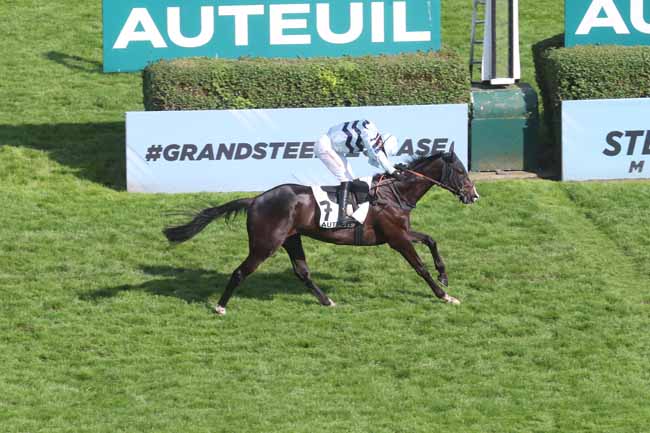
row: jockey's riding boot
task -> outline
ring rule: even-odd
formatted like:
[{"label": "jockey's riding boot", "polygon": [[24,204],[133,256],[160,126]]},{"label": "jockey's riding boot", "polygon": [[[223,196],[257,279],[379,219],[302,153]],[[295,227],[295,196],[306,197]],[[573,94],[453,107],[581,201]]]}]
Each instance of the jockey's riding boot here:
[{"label": "jockey's riding boot", "polygon": [[347,213],[348,195],[350,188],[351,182],[341,182],[340,189],[339,187],[338,193],[339,213],[337,227],[346,227],[356,224],[356,220],[348,216]]}]

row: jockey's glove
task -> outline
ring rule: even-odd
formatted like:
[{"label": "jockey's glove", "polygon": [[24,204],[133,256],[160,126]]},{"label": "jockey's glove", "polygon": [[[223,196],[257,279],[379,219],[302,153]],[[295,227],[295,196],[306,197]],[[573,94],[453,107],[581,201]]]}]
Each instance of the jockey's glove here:
[{"label": "jockey's glove", "polygon": [[407,179],[406,173],[396,167],[396,169],[391,176],[397,180],[399,181],[403,181]]}]

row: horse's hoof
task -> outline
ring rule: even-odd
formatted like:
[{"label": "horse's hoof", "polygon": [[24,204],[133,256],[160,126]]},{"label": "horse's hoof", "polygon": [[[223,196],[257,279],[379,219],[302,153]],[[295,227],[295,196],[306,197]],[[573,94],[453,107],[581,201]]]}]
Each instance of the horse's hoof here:
[{"label": "horse's hoof", "polygon": [[335,307],[336,307],[336,303],[332,300],[329,298],[328,297],[329,304],[325,306],[332,308]]},{"label": "horse's hoof", "polygon": [[448,278],[446,274],[444,275],[439,275],[438,280],[440,283],[441,284],[446,288],[448,287]]},{"label": "horse's hoof", "polygon": [[447,303],[455,305],[459,305],[461,303],[458,299],[447,294],[446,294],[443,300]]},{"label": "horse's hoof", "polygon": [[214,309],[214,311],[217,315],[221,316],[225,316],[226,314],[226,308],[219,305],[216,305]]}]

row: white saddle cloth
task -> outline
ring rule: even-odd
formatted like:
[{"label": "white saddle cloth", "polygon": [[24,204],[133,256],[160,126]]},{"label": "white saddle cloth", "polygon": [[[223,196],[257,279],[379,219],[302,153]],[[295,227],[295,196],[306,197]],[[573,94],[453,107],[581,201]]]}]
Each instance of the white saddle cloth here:
[{"label": "white saddle cloth", "polygon": [[[331,229],[332,228],[336,228],[339,214],[339,207],[337,203],[330,200],[327,193],[319,186],[313,185],[311,186],[313,194],[320,209],[320,217],[319,224],[321,228]],[[361,204],[355,212],[350,216],[361,224],[363,224],[367,216],[370,205],[369,201]],[[372,176],[358,178],[367,184],[370,189],[372,182]],[[349,203],[348,208],[351,213],[352,209]]]}]

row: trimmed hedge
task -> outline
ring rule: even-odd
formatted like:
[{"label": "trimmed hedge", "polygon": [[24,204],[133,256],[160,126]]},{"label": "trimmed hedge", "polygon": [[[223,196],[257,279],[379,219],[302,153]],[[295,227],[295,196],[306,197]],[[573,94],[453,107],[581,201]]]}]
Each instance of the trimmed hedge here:
[{"label": "trimmed hedge", "polygon": [[616,46],[583,46],[564,48],[564,35],[561,34],[535,44],[533,50],[536,72],[536,78],[542,95],[547,125],[557,132],[561,116],[561,101],[566,100],[633,98],[650,97],[650,47],[636,46],[632,47]]},{"label": "trimmed hedge", "polygon": [[389,56],[372,56],[349,58],[276,59],[246,58],[236,60],[200,58],[160,61],[147,67],[143,73],[143,89],[145,110],[226,109],[385,105],[463,103],[469,102],[470,82],[466,62],[453,51],[443,50],[439,52],[414,53]]}]

